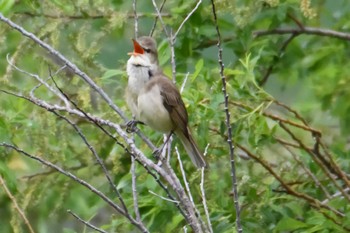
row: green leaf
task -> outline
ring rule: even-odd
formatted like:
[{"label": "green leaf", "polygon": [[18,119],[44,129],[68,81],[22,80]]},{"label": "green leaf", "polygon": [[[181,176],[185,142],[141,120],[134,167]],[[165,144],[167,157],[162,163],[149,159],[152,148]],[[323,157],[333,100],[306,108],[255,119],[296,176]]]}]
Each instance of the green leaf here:
[{"label": "green leaf", "polygon": [[0,119],[0,142],[9,141],[10,139],[10,134],[8,130],[7,126],[3,118],[1,116]]},{"label": "green leaf", "polygon": [[103,80],[109,79],[115,76],[123,75],[127,72],[126,71],[117,69],[111,69],[109,70],[108,70],[104,73],[100,79]]},{"label": "green leaf", "polygon": [[4,14],[5,14],[11,9],[15,2],[15,0],[2,0],[4,1],[0,1],[0,12]]},{"label": "green leaf", "polygon": [[195,71],[192,76],[191,80],[194,81],[197,77],[201,71],[204,65],[204,61],[203,59],[199,59],[195,66]]},{"label": "green leaf", "polygon": [[275,229],[277,232],[282,231],[291,231],[299,229],[308,227],[308,224],[305,223],[301,221],[293,219],[289,217],[284,217],[283,219],[279,221]]}]

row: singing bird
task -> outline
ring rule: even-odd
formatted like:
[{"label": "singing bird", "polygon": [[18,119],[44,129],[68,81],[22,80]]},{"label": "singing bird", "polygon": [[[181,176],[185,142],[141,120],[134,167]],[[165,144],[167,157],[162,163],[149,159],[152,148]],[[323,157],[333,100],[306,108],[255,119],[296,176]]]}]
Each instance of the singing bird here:
[{"label": "singing bird", "polygon": [[158,61],[157,48],[156,43],[152,37],[140,37],[137,41],[133,39],[134,51],[128,54],[131,56],[127,63],[128,85],[126,89],[126,102],[136,120],[132,123],[141,122],[149,126],[155,130],[164,133],[175,133],[182,143],[193,163],[197,168],[208,167],[203,156],[194,140],[188,125],[188,114],[182,99],[180,93],[174,83],[164,74],[159,66]]}]

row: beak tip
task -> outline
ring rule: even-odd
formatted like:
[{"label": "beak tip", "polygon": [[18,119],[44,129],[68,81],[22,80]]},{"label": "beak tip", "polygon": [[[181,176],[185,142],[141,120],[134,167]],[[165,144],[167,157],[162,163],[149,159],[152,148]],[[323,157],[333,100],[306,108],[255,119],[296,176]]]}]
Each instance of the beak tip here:
[{"label": "beak tip", "polygon": [[132,39],[134,47],[134,53],[144,54],[144,50],[140,44],[134,39]]}]

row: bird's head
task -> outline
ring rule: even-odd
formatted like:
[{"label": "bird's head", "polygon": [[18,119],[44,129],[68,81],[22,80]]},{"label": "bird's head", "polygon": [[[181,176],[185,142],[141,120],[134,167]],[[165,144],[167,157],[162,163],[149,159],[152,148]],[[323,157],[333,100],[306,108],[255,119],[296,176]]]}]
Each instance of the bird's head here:
[{"label": "bird's head", "polygon": [[145,51],[137,41],[133,39],[133,42],[134,48],[133,52],[130,52],[127,54],[131,56],[130,57],[128,61],[128,64],[138,67],[151,67],[151,63],[149,58],[145,53]]},{"label": "bird's head", "polygon": [[137,39],[137,41],[141,47],[144,51],[144,53],[149,59],[152,64],[153,65],[157,65],[158,67],[158,59],[157,46],[156,42],[152,37],[146,36],[142,36]]}]

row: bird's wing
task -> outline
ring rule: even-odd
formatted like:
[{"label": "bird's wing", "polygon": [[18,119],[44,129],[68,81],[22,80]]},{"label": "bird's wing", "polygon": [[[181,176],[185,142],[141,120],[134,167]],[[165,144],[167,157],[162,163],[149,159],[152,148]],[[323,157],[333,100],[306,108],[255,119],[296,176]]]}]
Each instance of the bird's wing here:
[{"label": "bird's wing", "polygon": [[168,78],[163,75],[162,75],[158,77],[158,82],[160,86],[160,93],[163,99],[163,104],[169,113],[170,117],[174,123],[177,127],[179,129],[186,134],[187,134],[188,115],[184,103],[178,90],[174,83],[171,82]]}]

